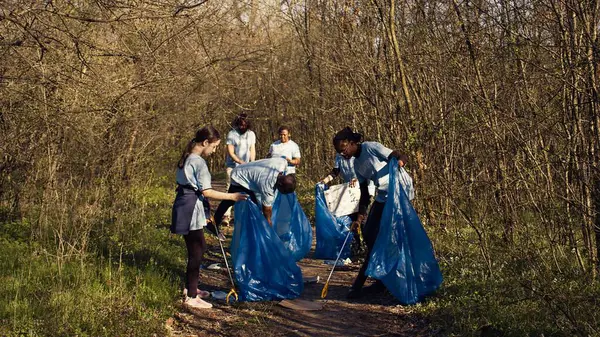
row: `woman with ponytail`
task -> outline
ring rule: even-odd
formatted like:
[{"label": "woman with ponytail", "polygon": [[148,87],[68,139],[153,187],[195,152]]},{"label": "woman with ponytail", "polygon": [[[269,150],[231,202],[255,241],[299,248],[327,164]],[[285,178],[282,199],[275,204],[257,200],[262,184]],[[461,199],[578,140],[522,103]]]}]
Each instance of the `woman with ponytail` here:
[{"label": "woman with ponytail", "polygon": [[220,134],[213,126],[206,126],[196,132],[195,136],[187,145],[178,163],[176,175],[177,186],[177,193],[172,210],[172,223],[170,229],[172,233],[183,235],[186,245],[188,256],[184,294],[185,298],[184,305],[196,309],[209,309],[213,305],[204,301],[200,297],[208,297],[210,293],[198,289],[199,271],[202,258],[206,248],[206,244],[204,236],[204,229],[207,225],[207,216],[204,209],[207,198],[236,201],[245,200],[248,196],[238,193],[225,193],[214,190],[211,185],[211,175],[204,157],[207,157],[214,153],[220,142]]},{"label": "woman with ponytail", "polygon": [[[354,170],[360,186],[361,194],[357,219],[352,224],[353,230],[362,225],[363,238],[367,247],[367,255],[355,280],[347,296],[350,299],[358,298],[364,293],[373,293],[385,291],[385,287],[382,282],[378,280],[370,286],[362,289],[367,277],[365,273],[368,266],[371,252],[378,234],[384,206],[387,199],[387,194],[389,178],[389,172],[388,163],[391,158],[396,158],[400,166],[404,166],[408,159],[406,155],[402,154],[398,151],[390,149],[377,142],[362,142],[362,135],[353,131],[350,127],[346,127],[337,133],[333,139],[333,144],[337,153],[347,159],[354,158]],[[377,188],[376,196],[367,218],[367,212],[370,202],[368,186],[371,180]],[[366,223],[362,224],[366,217]]]}]

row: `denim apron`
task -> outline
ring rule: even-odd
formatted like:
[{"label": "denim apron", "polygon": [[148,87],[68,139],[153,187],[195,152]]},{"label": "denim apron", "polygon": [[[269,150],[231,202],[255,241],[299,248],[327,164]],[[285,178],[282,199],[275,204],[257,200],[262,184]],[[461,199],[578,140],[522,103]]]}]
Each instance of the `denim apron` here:
[{"label": "denim apron", "polygon": [[177,193],[172,210],[172,222],[170,227],[170,231],[175,234],[187,235],[189,232],[195,206],[198,199],[202,200],[206,220],[210,218],[210,204],[208,198],[202,197],[202,192],[194,190],[191,186],[186,186],[178,185],[177,189]]}]

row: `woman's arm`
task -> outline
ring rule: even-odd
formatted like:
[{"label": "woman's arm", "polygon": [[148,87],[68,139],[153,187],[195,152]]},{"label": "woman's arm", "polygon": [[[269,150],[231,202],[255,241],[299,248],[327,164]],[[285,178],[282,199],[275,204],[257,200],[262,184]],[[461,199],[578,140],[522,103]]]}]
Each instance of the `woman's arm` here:
[{"label": "woman's arm", "polygon": [[392,158],[396,158],[398,162],[400,167],[403,167],[408,161],[408,156],[404,154],[402,154],[397,150],[393,150],[388,157],[388,161]]},{"label": "woman's arm", "polygon": [[252,144],[250,147],[250,161],[255,161],[256,157],[256,149],[255,144]]},{"label": "woman's arm", "polygon": [[244,163],[235,153],[235,146],[232,144],[228,144],[227,146],[227,150],[228,154],[232,159],[235,162],[239,164],[243,164]]},{"label": "woman's arm", "polygon": [[337,177],[340,173],[340,169],[338,168],[333,168],[329,174],[319,182],[326,184],[330,182]]},{"label": "woman's arm", "polygon": [[202,195],[211,199],[222,200],[230,200],[235,201],[246,200],[248,197],[248,195],[240,193],[226,193],[217,191],[213,189],[202,190]]},{"label": "woman's arm", "polygon": [[299,158],[291,158],[293,159],[286,158],[286,160],[287,160],[289,164],[291,164],[295,166],[297,166],[301,163],[301,159]]},{"label": "woman's arm", "polygon": [[273,207],[269,206],[262,205],[262,211],[269,224],[272,226],[271,215],[272,217],[272,208]]},{"label": "woman's arm", "polygon": [[368,189],[369,181],[367,181],[360,183],[361,196],[359,202],[359,210],[357,220],[352,223],[351,228],[353,231],[363,222],[367,215],[367,210],[370,203],[371,199]]}]

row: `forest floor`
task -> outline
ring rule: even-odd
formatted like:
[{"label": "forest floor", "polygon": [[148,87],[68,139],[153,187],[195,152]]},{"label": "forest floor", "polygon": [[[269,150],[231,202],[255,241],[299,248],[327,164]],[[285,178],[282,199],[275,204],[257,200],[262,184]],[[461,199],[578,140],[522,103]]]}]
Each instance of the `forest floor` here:
[{"label": "forest floor", "polygon": [[[432,336],[441,334],[431,328],[426,318],[409,307],[401,306],[389,292],[375,295],[365,295],[357,300],[346,300],[347,292],[358,272],[361,260],[353,258],[353,263],[340,267],[336,267],[330,282],[326,299],[320,299],[321,292],[331,269],[331,265],[325,264],[323,260],[311,258],[315,245],[307,257],[298,262],[305,279],[319,275],[320,281],[316,283],[305,283],[303,294],[298,298],[322,304],[324,308],[314,311],[302,311],[289,309],[279,305],[279,301],[255,302],[236,302],[228,304],[224,300],[206,299],[213,304],[213,309],[198,311],[187,310],[179,301],[176,306],[178,312],[164,324],[171,336],[334,336]],[[212,237],[208,240],[209,248],[205,255],[200,275],[200,288],[204,290],[228,292],[231,287],[229,279],[217,241]],[[223,231],[230,240],[233,231],[233,227],[224,227]],[[205,267],[217,262],[223,268],[212,270]],[[365,285],[371,284],[369,279]],[[227,251],[228,241],[225,246]]]}]

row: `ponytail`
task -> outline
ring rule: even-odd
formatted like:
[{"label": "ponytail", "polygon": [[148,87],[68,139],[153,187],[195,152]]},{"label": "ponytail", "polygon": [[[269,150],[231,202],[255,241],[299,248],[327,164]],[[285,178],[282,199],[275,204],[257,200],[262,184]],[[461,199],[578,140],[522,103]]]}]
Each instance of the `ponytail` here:
[{"label": "ponytail", "polygon": [[177,168],[183,169],[184,165],[185,162],[187,158],[191,153],[192,149],[195,147],[196,143],[196,141],[194,137],[187,145],[181,156],[177,166],[179,167]]},{"label": "ponytail", "polygon": [[341,130],[342,131],[337,132],[333,139],[333,144],[334,146],[340,142],[345,140],[347,141],[351,141],[356,143],[360,143],[363,139],[363,135],[359,133],[355,132],[348,126]]},{"label": "ponytail", "polygon": [[208,125],[197,131],[195,136],[187,145],[182,154],[178,163],[178,168],[183,169],[185,162],[190,154],[197,143],[203,143],[206,139],[210,143],[220,140],[220,134],[212,125]]}]

